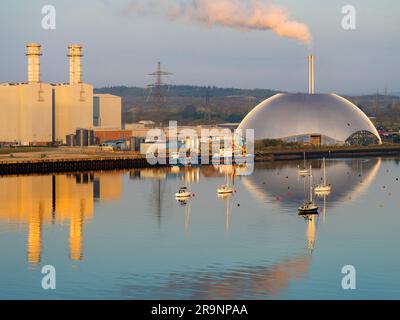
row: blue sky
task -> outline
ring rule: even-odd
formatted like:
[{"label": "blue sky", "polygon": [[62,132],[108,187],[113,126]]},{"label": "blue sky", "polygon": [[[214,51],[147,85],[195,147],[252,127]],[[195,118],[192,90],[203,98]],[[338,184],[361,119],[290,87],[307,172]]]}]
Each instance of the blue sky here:
[{"label": "blue sky", "polygon": [[[34,41],[43,44],[42,77],[45,82],[62,82],[68,80],[68,65],[65,48],[72,43],[80,43],[85,47],[84,68],[84,80],[97,86],[122,85],[146,86],[152,79],[146,75],[155,69],[156,61],[162,61],[164,68],[176,74],[168,81],[173,84],[214,85],[221,87],[268,88],[297,92],[307,90],[307,57],[309,49],[292,39],[281,38],[269,31],[258,31],[246,32],[220,27],[211,28],[180,22],[172,22],[160,15],[138,15],[126,12],[128,0],[44,0],[25,1],[21,0],[1,0],[0,5],[0,36],[2,43],[0,70],[0,82],[20,82],[26,80],[25,43]],[[273,3],[286,6],[291,12],[292,19],[308,24],[313,35],[313,51],[316,56],[316,87],[318,92],[359,93],[371,93],[387,88],[389,92],[400,92],[400,23],[398,19],[400,12],[400,2],[395,0],[372,1],[368,0],[325,1],[307,0],[281,0]],[[41,28],[41,7],[46,4],[55,5],[57,12],[57,30],[47,32]],[[353,4],[357,10],[357,31],[346,31],[341,28],[341,7],[347,4]]]}]

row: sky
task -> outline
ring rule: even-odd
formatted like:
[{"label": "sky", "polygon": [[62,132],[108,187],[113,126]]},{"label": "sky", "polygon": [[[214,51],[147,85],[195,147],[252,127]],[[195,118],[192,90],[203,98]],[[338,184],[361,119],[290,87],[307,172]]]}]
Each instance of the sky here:
[{"label": "sky", "polygon": [[[132,3],[138,0],[31,0],[1,0],[0,5],[0,38],[2,42],[0,69],[0,82],[26,82],[26,70],[25,45],[29,42],[37,42],[43,45],[42,70],[42,80],[46,82],[68,82],[67,45],[76,43],[84,45],[84,56],[83,61],[84,81],[97,87],[123,85],[130,86],[145,86],[153,81],[148,74],[155,70],[157,61],[161,61],[164,69],[175,74],[167,80],[170,84],[205,85],[224,87],[275,89],[292,92],[305,92],[307,88],[307,55],[312,51],[316,57],[316,92],[335,92],[341,94],[363,94],[381,92],[400,92],[400,20],[400,2],[396,0],[335,0],[329,1],[303,0],[281,0],[271,1],[276,5],[284,6],[290,13],[290,19],[307,24],[313,39],[311,48],[294,39],[278,36],[270,30],[240,30],[222,26],[208,26],[183,19],[172,21],[158,10],[142,12],[132,9]],[[344,30],[341,25],[342,17],[342,6],[351,4],[356,8],[356,30]],[[44,30],[41,25],[43,16],[41,12],[44,5],[53,5],[56,9],[56,30]],[[154,2],[157,9],[157,0],[148,0]],[[158,0],[160,5],[166,0]],[[185,2],[195,0],[175,0]]]}]

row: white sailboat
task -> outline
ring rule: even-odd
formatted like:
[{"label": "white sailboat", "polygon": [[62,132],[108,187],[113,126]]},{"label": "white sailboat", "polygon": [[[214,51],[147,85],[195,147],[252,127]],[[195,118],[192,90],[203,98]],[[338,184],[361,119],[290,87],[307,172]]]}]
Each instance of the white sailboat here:
[{"label": "white sailboat", "polygon": [[310,174],[310,170],[306,168],[306,154],[304,151],[304,161],[303,168],[300,168],[298,172],[299,175],[302,176],[306,176]]},{"label": "white sailboat", "polygon": [[234,193],[235,191],[234,187],[229,184],[228,172],[226,172],[226,180],[225,184],[218,187],[217,191],[218,195],[229,195]]},{"label": "white sailboat", "polygon": [[317,195],[321,195],[328,194],[331,192],[331,186],[327,184],[326,173],[326,162],[324,157],[323,159],[323,184],[320,184],[316,186],[314,190]]},{"label": "white sailboat", "polygon": [[181,187],[177,193],[175,195],[177,199],[184,199],[191,198],[192,195],[190,191],[187,187]]},{"label": "white sailboat", "polygon": [[175,195],[175,196],[178,201],[183,199],[184,200],[192,197],[192,193],[190,187],[190,183],[188,183],[188,186],[182,186]]},{"label": "white sailboat", "polygon": [[313,185],[312,178],[313,178],[312,173],[312,169],[311,165],[309,170],[310,174],[309,176],[310,192],[310,198],[303,203],[303,205],[298,208],[299,214],[302,215],[318,214],[318,207],[315,203],[313,197]]}]

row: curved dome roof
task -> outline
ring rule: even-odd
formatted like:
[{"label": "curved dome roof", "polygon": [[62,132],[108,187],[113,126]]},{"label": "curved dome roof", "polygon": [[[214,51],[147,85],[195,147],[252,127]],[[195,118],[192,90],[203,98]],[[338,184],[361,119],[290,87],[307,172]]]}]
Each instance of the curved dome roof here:
[{"label": "curved dome roof", "polygon": [[368,117],[356,106],[346,99],[335,94],[278,94],[260,103],[245,118],[240,125],[238,129],[255,129],[255,140],[270,139],[280,139],[313,134],[328,137],[339,142],[344,142],[355,133],[361,131],[366,131],[372,133],[381,142],[379,135],[375,127]]}]

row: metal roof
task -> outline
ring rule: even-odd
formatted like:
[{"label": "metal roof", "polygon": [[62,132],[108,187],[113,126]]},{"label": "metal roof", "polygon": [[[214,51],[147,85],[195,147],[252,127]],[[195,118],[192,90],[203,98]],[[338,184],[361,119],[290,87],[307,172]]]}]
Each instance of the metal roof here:
[{"label": "metal roof", "polygon": [[325,136],[340,142],[344,142],[355,133],[361,131],[367,131],[373,134],[381,141],[378,133],[375,127],[369,118],[356,106],[346,99],[335,94],[278,94],[260,103],[250,112],[241,123],[238,129],[254,129],[255,140],[270,139],[278,139],[306,135],[318,135]]}]

